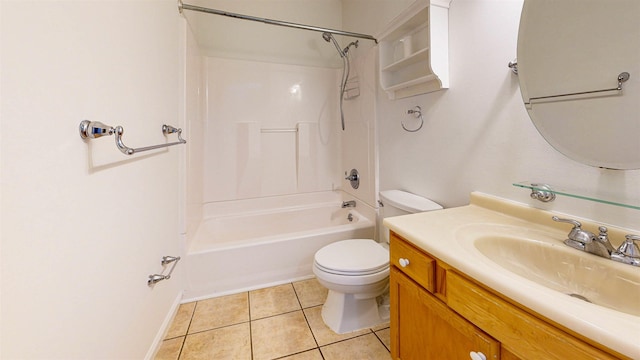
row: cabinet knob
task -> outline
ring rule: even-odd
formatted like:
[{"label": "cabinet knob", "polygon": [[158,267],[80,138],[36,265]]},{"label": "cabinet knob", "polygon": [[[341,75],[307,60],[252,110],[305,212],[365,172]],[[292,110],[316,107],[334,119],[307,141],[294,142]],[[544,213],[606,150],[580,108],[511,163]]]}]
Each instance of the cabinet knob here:
[{"label": "cabinet knob", "polygon": [[470,354],[470,359],[473,360],[487,360],[486,356],[481,352],[475,352],[471,351]]},{"label": "cabinet knob", "polygon": [[405,267],[409,265],[410,261],[409,260],[404,258],[400,258],[399,261],[399,263],[401,267]]}]

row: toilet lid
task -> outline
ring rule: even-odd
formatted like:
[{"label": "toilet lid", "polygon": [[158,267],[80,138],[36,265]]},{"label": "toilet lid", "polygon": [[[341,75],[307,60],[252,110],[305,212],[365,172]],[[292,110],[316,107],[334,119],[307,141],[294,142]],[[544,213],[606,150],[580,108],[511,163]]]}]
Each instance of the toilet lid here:
[{"label": "toilet lid", "polygon": [[315,261],[316,265],[328,272],[347,275],[359,275],[375,273],[389,267],[389,251],[375,241],[368,239],[352,239],[337,242],[328,245],[319,250],[315,255]]}]

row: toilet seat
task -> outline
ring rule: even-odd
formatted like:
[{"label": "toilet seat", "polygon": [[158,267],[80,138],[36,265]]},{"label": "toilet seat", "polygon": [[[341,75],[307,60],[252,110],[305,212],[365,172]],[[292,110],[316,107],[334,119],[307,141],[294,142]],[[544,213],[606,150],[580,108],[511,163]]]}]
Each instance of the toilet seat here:
[{"label": "toilet seat", "polygon": [[370,275],[378,273],[386,270],[389,268],[388,263],[385,267],[383,264],[380,268],[368,271],[341,271],[324,267],[316,262],[314,262],[315,267],[324,272],[337,275],[346,276],[359,276]]},{"label": "toilet seat", "polygon": [[376,242],[370,239],[351,239],[333,243],[326,246],[316,252],[314,259],[314,265],[320,270],[327,273],[344,276],[358,276],[371,275],[383,272],[389,268],[389,251]]}]

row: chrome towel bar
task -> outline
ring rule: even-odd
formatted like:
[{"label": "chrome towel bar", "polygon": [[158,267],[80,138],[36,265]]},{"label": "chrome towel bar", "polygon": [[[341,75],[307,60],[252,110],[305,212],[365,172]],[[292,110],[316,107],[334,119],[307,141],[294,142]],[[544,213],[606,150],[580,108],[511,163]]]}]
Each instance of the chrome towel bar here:
[{"label": "chrome towel bar", "polygon": [[569,96],[582,95],[592,94],[604,92],[615,91],[622,91],[623,87],[622,86],[623,82],[626,82],[630,78],[630,74],[627,72],[623,72],[618,75],[617,80],[617,87],[613,88],[580,92],[568,93],[555,95],[535,97],[530,98],[525,104],[528,108],[532,106],[532,101],[537,100],[543,100]]},{"label": "chrome towel bar", "polygon": [[147,283],[149,287],[161,281],[170,279],[171,275],[177,264],[177,262],[182,258],[173,256],[162,256],[161,264],[163,267],[169,264],[173,263],[172,267],[167,275],[159,274],[155,274],[149,275]]},{"label": "chrome towel bar", "polygon": [[115,135],[115,139],[116,145],[121,152],[126,155],[132,155],[136,153],[156,149],[187,143],[181,136],[182,129],[167,125],[162,125],[162,131],[165,136],[175,133],[178,133],[178,141],[174,142],[138,148],[130,148],[123,143],[122,137],[124,130],[122,126],[116,126],[115,128],[97,121],[82,120],[79,127],[80,135],[82,139],[93,139],[108,135]]}]

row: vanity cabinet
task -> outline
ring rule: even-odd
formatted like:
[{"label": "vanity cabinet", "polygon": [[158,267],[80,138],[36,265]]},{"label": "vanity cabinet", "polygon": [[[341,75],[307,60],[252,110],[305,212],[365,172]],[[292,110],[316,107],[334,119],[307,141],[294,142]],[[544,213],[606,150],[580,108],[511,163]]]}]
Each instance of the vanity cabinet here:
[{"label": "vanity cabinet", "polygon": [[390,99],[402,98],[439,90],[449,86],[448,63],[448,11],[450,0],[419,0],[410,6],[391,22],[388,28],[378,36],[379,42],[379,58],[381,87],[386,91]]},{"label": "vanity cabinet", "polygon": [[[588,339],[580,339],[530,311],[508,300],[468,278],[460,272],[418,248],[391,231],[390,251],[391,343],[391,354],[393,359],[411,360],[450,359],[467,359],[508,360],[547,359],[551,360],[582,359],[629,359],[607,352],[601,345],[588,343]],[[471,357],[472,351],[479,357]]]},{"label": "vanity cabinet", "polygon": [[392,348],[392,358],[406,360],[415,359],[469,359],[470,351],[482,352],[489,359],[498,360],[500,353],[500,344],[494,339],[450,309],[433,295],[426,291],[396,268],[391,269],[391,302],[393,309],[391,332],[392,339],[398,340]]}]

